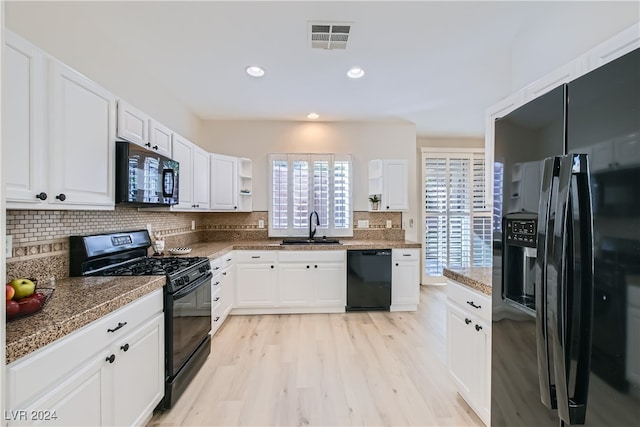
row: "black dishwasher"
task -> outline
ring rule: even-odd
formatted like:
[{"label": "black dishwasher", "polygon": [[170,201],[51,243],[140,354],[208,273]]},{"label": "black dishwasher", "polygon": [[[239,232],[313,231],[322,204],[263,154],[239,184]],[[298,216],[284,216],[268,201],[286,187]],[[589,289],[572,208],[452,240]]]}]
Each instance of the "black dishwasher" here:
[{"label": "black dishwasher", "polygon": [[376,250],[347,250],[347,300],[346,311],[383,310],[389,311],[391,303],[391,249],[380,249]]}]

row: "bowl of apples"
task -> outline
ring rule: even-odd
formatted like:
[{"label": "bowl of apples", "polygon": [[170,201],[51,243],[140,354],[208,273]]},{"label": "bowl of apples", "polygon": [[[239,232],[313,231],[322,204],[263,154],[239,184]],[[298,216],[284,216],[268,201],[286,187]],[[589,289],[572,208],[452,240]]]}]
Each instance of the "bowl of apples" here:
[{"label": "bowl of apples", "polygon": [[20,278],[12,280],[6,284],[6,317],[8,321],[14,320],[39,312],[51,297],[54,289],[37,287],[37,281],[33,279],[27,279]]}]

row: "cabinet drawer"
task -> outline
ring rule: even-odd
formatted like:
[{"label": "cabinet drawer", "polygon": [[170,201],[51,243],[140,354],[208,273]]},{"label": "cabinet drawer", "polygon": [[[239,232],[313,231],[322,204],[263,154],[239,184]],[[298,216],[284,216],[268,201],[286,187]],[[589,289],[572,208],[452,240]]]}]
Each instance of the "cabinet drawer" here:
[{"label": "cabinet drawer", "polygon": [[474,314],[487,321],[491,322],[491,301],[490,297],[447,278],[447,297],[468,312]]},{"label": "cabinet drawer", "polygon": [[342,250],[337,251],[325,250],[317,250],[313,251],[279,251],[279,261],[284,262],[318,262],[331,261],[344,262],[346,258],[346,251]]},{"label": "cabinet drawer", "polygon": [[420,254],[420,249],[392,249],[392,257],[394,261],[415,261],[419,260]]},{"label": "cabinet drawer", "polygon": [[273,263],[277,262],[278,256],[278,251],[237,251],[236,254],[236,259],[238,263]]},{"label": "cabinet drawer", "polygon": [[[116,339],[128,334],[148,319],[163,311],[163,295],[162,290],[157,290],[62,338],[7,366],[8,387],[10,391],[8,402],[10,408],[15,409],[21,404],[46,389],[74,370],[86,360],[94,355],[99,349],[103,349]],[[119,323],[124,325],[118,328]]]},{"label": "cabinet drawer", "polygon": [[214,275],[219,274],[222,270],[222,265],[223,262],[221,257],[211,260],[210,260],[211,270],[213,274]]},{"label": "cabinet drawer", "polygon": [[220,267],[223,269],[229,266],[233,265],[234,259],[235,259],[234,252],[229,252],[217,258],[220,260]]}]

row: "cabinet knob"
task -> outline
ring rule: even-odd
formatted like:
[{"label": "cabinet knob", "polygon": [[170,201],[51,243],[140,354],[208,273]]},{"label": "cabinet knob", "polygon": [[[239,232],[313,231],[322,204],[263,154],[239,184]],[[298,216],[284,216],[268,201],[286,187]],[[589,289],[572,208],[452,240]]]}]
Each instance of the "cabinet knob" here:
[{"label": "cabinet knob", "polygon": [[220,300],[220,297],[217,297],[212,301],[216,302]]},{"label": "cabinet knob", "polygon": [[395,263],[396,266],[399,266],[399,263]]},{"label": "cabinet knob", "polygon": [[471,320],[467,318],[465,318],[465,324],[467,324],[467,325],[471,323]]},{"label": "cabinet knob", "polygon": [[478,331],[482,330],[482,326],[481,326],[477,324],[475,326],[476,331]]},{"label": "cabinet knob", "polygon": [[61,201],[65,201],[66,199],[66,195],[64,193],[60,193],[60,194],[56,196],[56,200],[57,199]]},{"label": "cabinet knob", "polygon": [[309,269],[310,267],[311,266],[307,265],[306,268]]},{"label": "cabinet knob", "polygon": [[154,146],[153,147],[154,150],[158,150],[158,146],[156,145]]},{"label": "cabinet knob", "polygon": [[213,282],[213,286],[216,286],[220,284],[219,280],[218,282],[217,280],[214,284]]},{"label": "cabinet knob", "polygon": [[145,146],[150,148],[151,147],[151,143],[148,143],[144,144]]},{"label": "cabinet knob", "polygon": [[35,195],[36,198],[42,200],[42,201],[46,200],[48,196],[47,195],[45,192],[38,193],[40,194]]},{"label": "cabinet knob", "polygon": [[106,357],[106,359],[104,359],[110,363],[110,364],[114,362],[116,357],[115,356],[114,354],[109,355],[111,356]]},{"label": "cabinet knob", "polygon": [[274,269],[274,265],[271,265],[270,268],[273,269]]},{"label": "cabinet knob", "polygon": [[318,266],[316,265],[314,265],[314,268],[318,268]]},{"label": "cabinet knob", "polygon": [[234,206],[234,210],[237,209],[237,206]]},{"label": "cabinet knob", "polygon": [[119,348],[125,352],[127,352],[129,348],[130,347],[128,343],[125,343],[124,345]]},{"label": "cabinet knob", "polygon": [[389,209],[389,206],[386,206],[386,209]]},{"label": "cabinet knob", "polygon": [[214,321],[216,322],[221,318],[218,316],[216,317],[215,317]]}]

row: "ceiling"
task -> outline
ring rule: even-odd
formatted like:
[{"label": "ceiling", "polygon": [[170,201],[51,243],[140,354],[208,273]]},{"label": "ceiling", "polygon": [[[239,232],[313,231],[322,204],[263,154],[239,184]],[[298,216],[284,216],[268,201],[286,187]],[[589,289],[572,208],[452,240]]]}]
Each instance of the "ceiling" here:
[{"label": "ceiling", "polygon": [[[325,121],[401,120],[415,123],[418,135],[482,135],[484,131],[484,110],[512,92],[511,51],[514,39],[532,27],[544,25],[552,11],[565,11],[577,3],[531,2],[437,2],[423,1],[401,2],[322,1],[192,2],[143,1],[139,2],[74,2],[66,4],[57,18],[62,23],[80,19],[105,35],[105,39],[127,52],[151,76],[203,120],[306,120],[305,115],[313,110]],[[343,50],[310,49],[308,31],[309,21],[351,22],[352,26],[347,48]],[[244,71],[247,65],[263,66],[267,73],[260,79],[249,77]],[[365,69],[365,76],[358,80],[349,79],[345,73],[352,65]]]}]

